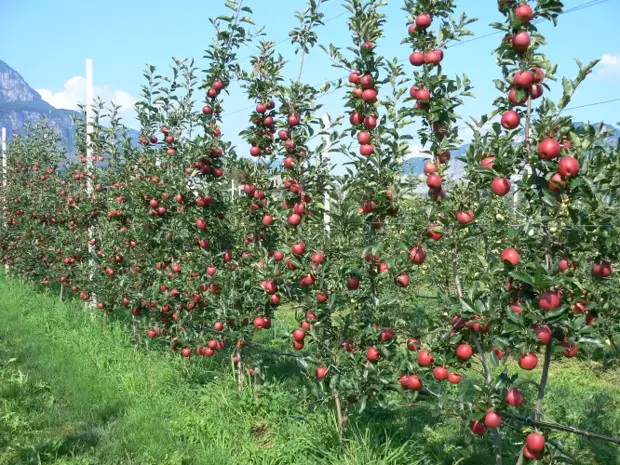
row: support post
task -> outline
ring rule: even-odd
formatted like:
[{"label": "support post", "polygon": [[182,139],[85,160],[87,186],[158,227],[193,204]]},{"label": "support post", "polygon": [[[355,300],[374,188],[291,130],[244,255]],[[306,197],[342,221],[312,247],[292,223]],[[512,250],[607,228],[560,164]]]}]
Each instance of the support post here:
[{"label": "support post", "polygon": [[[3,212],[6,207],[6,201],[7,177],[7,156],[6,138],[7,140],[6,132],[6,128],[3,127],[1,130],[1,144],[2,170],[2,200],[3,198],[2,206]],[[8,223],[7,216],[4,216],[5,220],[4,219],[3,225],[6,232],[8,227]],[[8,260],[5,264],[5,272],[8,276],[9,269]]]},{"label": "support post", "polygon": [[[93,124],[93,59],[86,59],[86,68],[85,72],[86,76],[86,113],[85,117],[86,135],[86,148],[87,168],[88,172],[86,189],[88,198],[92,199],[94,188],[93,189],[92,171],[94,166],[93,162],[92,135],[94,129]],[[87,231],[89,260],[88,262],[89,270],[89,281],[92,281],[95,265],[93,257],[95,252],[95,247],[91,244],[94,234],[93,227],[89,226]],[[96,296],[94,292],[90,292],[90,297],[89,306],[91,310],[94,310],[96,303]]]},{"label": "support post", "polygon": [[[331,218],[330,214],[331,210],[331,200],[328,186],[327,188],[326,186],[324,196],[324,219],[325,235],[324,240],[325,244],[329,240],[331,229]],[[320,154],[319,160],[321,164],[325,163],[325,172],[327,179],[329,179],[330,169],[330,149],[331,143],[329,134],[325,134],[322,136],[323,140],[323,149]],[[328,114],[324,114],[322,118],[325,131],[328,132],[331,127],[331,122]]]}]

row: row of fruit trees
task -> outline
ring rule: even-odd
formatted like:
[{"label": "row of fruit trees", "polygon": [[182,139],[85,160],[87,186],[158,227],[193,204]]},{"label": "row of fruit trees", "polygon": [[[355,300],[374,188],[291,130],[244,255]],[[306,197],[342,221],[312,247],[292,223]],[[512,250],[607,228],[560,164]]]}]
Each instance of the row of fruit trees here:
[{"label": "row of fruit trees", "polygon": [[[381,56],[386,1],[345,0],[352,43],[323,47],[335,67],[346,71],[349,78],[317,88],[303,82],[304,58],[315,47],[324,19],[321,0],[311,0],[289,36],[301,63],[297,79],[284,80],[284,59],[255,25],[243,0],[227,1],[231,13],[212,20],[216,39],[206,51],[207,69],[200,71],[193,60],[175,60],[170,77],[148,67],[139,103],[140,143],[133,145],[114,108],[97,103],[90,140],[83,121],[77,133],[79,159],[68,163],[52,129],[40,124],[9,144],[1,194],[3,226],[0,230],[0,256],[12,276],[49,286],[59,284],[64,294],[75,295],[106,315],[130,314],[135,338],[150,347],[168,346],[185,358],[231,356],[241,390],[250,376],[258,390],[264,354],[298,359],[310,392],[321,402],[335,407],[341,433],[346,434],[349,417],[371,404],[390,409],[395,403],[421,403],[465,418],[474,434],[491,437],[497,462],[562,459],[563,451],[544,437],[555,425],[540,421],[550,364],[560,357],[592,357],[616,351],[620,301],[612,268],[620,250],[616,192],[620,181],[620,150],[608,144],[605,127],[576,126],[564,110],[597,62],[578,66],[576,79],[562,79],[560,96],[546,97],[557,69],[542,52],[545,42],[536,25],[543,21],[557,22],[564,6],[558,0],[499,1],[496,28],[502,35],[494,52],[503,78],[494,82],[499,94],[492,112],[466,124],[457,113],[473,92],[467,76],[447,76],[441,64],[451,56],[450,45],[469,35],[470,17],[454,15],[456,0],[404,0],[403,41],[411,47],[410,58]],[[248,126],[240,135],[249,148],[235,149],[221,130],[227,89],[237,79],[255,108],[247,114]],[[398,174],[413,139],[420,141],[429,159],[424,168],[429,196],[415,195],[411,180]],[[464,156],[465,175],[456,181],[447,177],[452,152],[463,144],[458,132],[467,124],[475,133]],[[320,119],[319,98],[347,85],[342,114],[329,125]],[[537,397],[525,398],[518,370],[531,370],[542,367]],[[343,176],[330,176],[329,152],[349,159]],[[299,327],[282,335],[278,311],[295,312]],[[237,52],[251,43],[255,51],[249,71],[240,67]],[[291,349],[264,350],[274,329]],[[521,443],[518,459],[509,455],[507,444]],[[242,195],[230,195],[231,182],[241,184]],[[195,100],[205,99],[197,111]]]}]

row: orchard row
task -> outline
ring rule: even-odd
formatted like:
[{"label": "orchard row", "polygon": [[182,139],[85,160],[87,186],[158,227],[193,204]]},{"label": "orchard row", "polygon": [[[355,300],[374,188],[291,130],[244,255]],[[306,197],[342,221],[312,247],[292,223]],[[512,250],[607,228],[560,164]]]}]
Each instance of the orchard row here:
[{"label": "orchard row", "polygon": [[[250,71],[240,69],[236,53],[253,40],[251,10],[240,2],[227,2],[232,14],[213,20],[217,37],[205,53],[210,65],[201,75],[193,61],[175,60],[172,77],[161,77],[148,67],[141,100],[136,106],[141,127],[140,145],[133,146],[114,110],[96,108],[93,134],[87,142],[83,122],[77,134],[79,157],[75,164],[65,163],[52,131],[42,125],[8,145],[8,173],[2,181],[3,227],[0,234],[1,258],[13,276],[48,285],[59,285],[103,313],[130,314],[135,328],[148,346],[165,346],[185,357],[215,356],[231,347],[241,388],[245,377],[263,378],[261,344],[270,339],[280,312],[294,312],[300,326],[275,338],[295,350],[308,386],[321,402],[335,402],[341,432],[346,432],[349,409],[364,410],[369,402],[389,409],[395,400],[422,402],[463,415],[476,436],[492,432],[497,464],[511,452],[502,451],[501,424],[516,415],[540,420],[542,404],[524,396],[521,378],[509,375],[513,359],[523,371],[543,366],[538,398],[543,399],[550,362],[558,357],[599,357],[618,329],[618,299],[612,265],[618,254],[617,202],[615,196],[619,150],[606,144],[605,128],[577,127],[561,113],[595,64],[580,66],[577,78],[565,81],[558,104],[545,96],[556,69],[540,51],[543,40],[533,19],[555,20],[563,9],[560,1],[497,2],[505,21],[493,25],[505,35],[495,51],[504,76],[493,114],[475,120],[473,141],[462,157],[466,174],[458,181],[447,177],[452,153],[460,147],[458,108],[473,92],[467,76],[447,77],[441,64],[451,58],[447,44],[469,35],[467,15],[454,17],[456,1],[405,0],[404,40],[413,50],[405,67],[378,54],[385,18],[379,0],[348,0],[351,47],[326,46],[332,62],[349,73],[343,115],[329,127],[319,118],[321,90],[303,83],[303,58],[297,81],[283,79],[284,61],[269,40],[256,43]],[[221,130],[227,88],[237,78],[255,107],[241,136],[247,142],[249,156],[237,153]],[[311,1],[291,34],[299,56],[311,52],[323,21],[321,2]],[[409,151],[414,122],[429,159],[424,167],[428,196],[414,195],[420,180],[397,174]],[[547,445],[542,431],[523,435],[519,461],[561,455],[561,451]],[[352,160],[344,176],[330,176],[328,153],[339,153]],[[419,295],[429,287],[438,297],[430,306]],[[192,101],[199,91],[206,97],[201,111],[196,111]],[[463,376],[478,388],[460,391]]]}]

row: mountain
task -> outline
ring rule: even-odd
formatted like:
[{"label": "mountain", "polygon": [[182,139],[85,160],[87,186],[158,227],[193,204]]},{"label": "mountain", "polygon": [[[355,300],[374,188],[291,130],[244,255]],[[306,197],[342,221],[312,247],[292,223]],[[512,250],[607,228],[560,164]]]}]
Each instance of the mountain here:
[{"label": "mountain", "polygon": [[[42,99],[41,95],[32,88],[17,71],[0,59],[0,128],[6,128],[9,141],[15,135],[21,135],[25,134],[27,126],[35,123],[43,118],[58,131],[63,143],[66,147],[69,158],[75,158],[75,129],[74,118],[82,119],[83,115],[77,111],[62,109],[57,109]],[[129,135],[134,144],[138,144],[138,131],[129,130]]]},{"label": "mountain", "polygon": [[7,128],[7,136],[9,140],[15,135],[23,135],[27,126],[45,118],[58,132],[64,144],[68,149],[69,154],[74,153],[75,126],[73,122],[73,117],[82,118],[81,113],[71,110],[57,109],[43,100],[39,93],[29,86],[22,76],[7,64],[0,60],[0,127]]}]

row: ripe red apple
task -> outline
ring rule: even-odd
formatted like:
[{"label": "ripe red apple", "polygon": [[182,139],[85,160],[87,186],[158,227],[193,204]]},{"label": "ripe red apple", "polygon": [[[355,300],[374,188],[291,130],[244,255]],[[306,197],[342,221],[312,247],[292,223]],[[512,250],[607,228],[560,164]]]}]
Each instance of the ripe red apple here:
[{"label": "ripe red apple", "polygon": [[421,265],[424,263],[426,256],[426,249],[422,247],[419,247],[415,246],[410,249],[409,253],[409,257],[412,262],[417,265]]},{"label": "ripe red apple", "polygon": [[434,361],[434,357],[425,349],[419,352],[417,360],[418,362],[421,366],[430,366]]},{"label": "ripe red apple", "polygon": [[561,302],[560,295],[558,292],[551,291],[547,291],[540,294],[538,302],[539,306],[542,310],[547,311],[552,310],[560,306]]},{"label": "ripe red apple", "polygon": [[575,268],[575,264],[565,258],[564,258],[559,261],[558,266],[558,267],[561,272],[565,272],[566,271],[570,268]]},{"label": "ripe red apple", "polygon": [[419,377],[415,375],[412,375],[407,377],[407,386],[410,390],[417,391],[421,390],[422,388],[422,382]]},{"label": "ripe red apple", "polygon": [[546,345],[551,341],[552,337],[552,333],[551,328],[547,325],[534,325],[533,329],[539,341],[538,343],[541,345]]},{"label": "ripe red apple", "polygon": [[425,52],[424,59],[426,64],[429,64],[436,65],[440,63],[442,59],[442,54],[437,50],[433,50],[426,53]]},{"label": "ripe red apple", "polygon": [[407,342],[407,348],[412,351],[416,351],[420,349],[420,344],[419,346],[420,341],[419,340],[414,338],[410,338]]},{"label": "ripe red apple", "polygon": [[518,252],[514,249],[512,248],[507,248],[502,252],[501,256],[501,260],[506,264],[508,264],[514,267],[520,262],[520,256]]},{"label": "ripe red apple", "polygon": [[533,18],[533,11],[531,7],[527,4],[521,4],[515,8],[515,16],[520,20],[523,25],[529,24]]},{"label": "ripe red apple", "polygon": [[546,160],[550,160],[554,159],[558,157],[560,153],[561,147],[558,141],[552,138],[546,138],[539,143],[538,147],[538,151],[540,158]]},{"label": "ripe red apple", "polygon": [[514,74],[513,79],[514,86],[517,88],[526,89],[531,87],[534,81],[534,78],[531,72],[527,70],[522,70],[524,71],[519,71]]},{"label": "ripe red apple", "polygon": [[357,137],[358,141],[361,145],[366,145],[370,143],[371,137],[370,133],[366,132],[367,131],[363,131],[358,133]]},{"label": "ripe red apple", "polygon": [[374,89],[365,89],[362,93],[362,99],[366,102],[371,103],[376,101],[378,92]]},{"label": "ripe red apple", "polygon": [[592,271],[594,275],[604,278],[606,278],[610,276],[612,272],[612,266],[610,262],[605,260],[601,262],[595,262],[592,267]]},{"label": "ripe red apple", "polygon": [[558,173],[564,178],[568,178],[576,176],[579,172],[580,166],[578,160],[571,156],[564,156],[560,161],[558,165]]},{"label": "ripe red apple", "polygon": [[518,52],[523,52],[527,51],[530,45],[531,41],[530,35],[526,31],[522,31],[513,36],[511,41],[513,49]]},{"label": "ripe red apple", "polygon": [[534,82],[536,83],[540,83],[544,80],[545,74],[543,70],[538,67],[535,67],[531,69],[531,71],[534,77]]},{"label": "ripe red apple", "polygon": [[306,247],[304,243],[296,243],[291,246],[291,250],[294,255],[302,255],[305,251]]},{"label": "ripe red apple", "polygon": [[360,75],[359,73],[354,71],[355,72],[351,72],[349,76],[349,82],[353,84],[357,84],[359,81]]},{"label": "ripe red apple", "polygon": [[470,428],[473,433],[479,435],[483,435],[485,434],[487,429],[483,422],[477,420],[475,421],[470,422]]},{"label": "ripe red apple", "polygon": [[427,29],[431,24],[432,23],[432,19],[430,15],[426,14],[421,14],[416,17],[415,23],[417,28],[423,30]]},{"label": "ripe red apple", "polygon": [[468,224],[474,221],[475,217],[474,213],[471,209],[466,212],[460,211],[459,211],[456,216],[457,220],[460,224]]},{"label": "ripe red apple", "polygon": [[461,375],[457,373],[449,373],[448,378],[448,382],[452,384],[459,384],[461,380]]},{"label": "ripe red apple", "polygon": [[543,452],[545,445],[545,440],[543,435],[538,433],[530,433],[526,438],[526,445],[529,450],[535,453]]},{"label": "ripe red apple", "polygon": [[485,158],[481,160],[480,165],[482,167],[488,168],[492,168],[494,165],[495,157],[493,156],[488,156],[490,157],[485,157]]},{"label": "ripe red apple", "polygon": [[449,375],[448,370],[444,367],[435,367],[433,370],[433,376],[436,380],[442,381],[447,379]]},{"label": "ripe red apple", "polygon": [[321,367],[317,367],[315,371],[315,374],[316,378],[320,379],[324,379],[327,376],[328,368],[323,366]]},{"label": "ripe red apple", "polygon": [[572,358],[576,356],[579,350],[576,342],[570,343],[566,343],[566,341],[563,345],[564,349],[563,351],[563,355],[568,358]]},{"label": "ripe red apple", "polygon": [[456,354],[457,358],[462,362],[465,362],[469,360],[473,354],[473,350],[471,346],[467,343],[463,343],[457,347]]},{"label": "ripe red apple", "polygon": [[418,90],[416,94],[416,98],[420,101],[424,102],[428,102],[431,98],[431,95],[429,90],[427,89],[423,89],[423,88]]},{"label": "ripe red apple", "polygon": [[321,264],[324,260],[324,255],[321,253],[318,252],[314,254],[313,255],[311,259],[315,264]]},{"label": "ripe red apple", "polygon": [[548,185],[549,189],[553,191],[558,192],[562,190],[566,185],[567,183],[563,180],[561,175],[559,174],[561,173],[554,173],[551,178]]},{"label": "ripe red apple", "polygon": [[375,116],[369,115],[371,116],[366,116],[363,120],[363,124],[366,130],[371,130],[375,128],[377,124],[377,120]]},{"label": "ripe red apple", "polygon": [[300,119],[299,115],[298,115],[292,114],[294,115],[289,115],[287,121],[289,125],[293,127],[298,125],[300,123]]},{"label": "ripe red apple", "polygon": [[190,357],[192,353],[192,349],[190,348],[183,348],[181,351],[181,355],[186,358],[188,358]]},{"label": "ripe red apple", "polygon": [[354,276],[350,276],[347,281],[347,286],[349,290],[356,290],[359,288],[360,282],[358,278]]},{"label": "ripe red apple", "polygon": [[519,359],[519,365],[522,369],[527,370],[532,370],[537,367],[538,362],[538,358],[534,353],[528,352],[528,353],[521,355]]},{"label": "ripe red apple", "polygon": [[424,53],[420,52],[413,52],[410,56],[409,58],[410,62],[413,66],[421,66],[425,64],[425,58]]},{"label": "ripe red apple", "polygon": [[374,80],[372,76],[370,74],[366,74],[362,76],[361,75],[359,82],[362,88],[364,89],[368,89],[372,88],[374,84]]},{"label": "ripe red apple", "polygon": [[523,450],[523,455],[525,459],[530,460],[535,460],[539,458],[541,454],[542,453],[536,453],[530,450],[529,449],[526,445],[524,445]]},{"label": "ripe red apple", "polygon": [[509,110],[503,114],[501,120],[501,126],[508,130],[512,130],[518,127],[520,122],[520,115],[514,110]]},{"label": "ripe red apple", "polygon": [[367,358],[368,360],[373,362],[377,361],[380,357],[380,354],[378,350],[374,347],[370,347],[367,351]]},{"label": "ripe red apple", "polygon": [[395,278],[395,282],[397,286],[403,288],[408,286],[409,282],[409,277],[403,273]]},{"label": "ripe red apple", "polygon": [[272,224],[273,222],[273,217],[270,215],[264,215],[262,219],[262,224],[266,226],[268,226]]},{"label": "ripe red apple", "polygon": [[435,164],[435,163],[428,161],[430,162],[426,162],[424,166],[424,173],[428,175],[429,175],[433,174],[437,172],[437,167]]},{"label": "ripe red apple", "polygon": [[440,188],[442,183],[442,177],[436,174],[432,174],[427,177],[427,186],[432,189],[438,189]]},{"label": "ripe red apple", "polygon": [[300,342],[304,340],[306,334],[304,330],[302,329],[295,329],[292,334],[294,339],[294,340]]},{"label": "ripe red apple", "polygon": [[359,149],[360,154],[364,156],[370,156],[374,151],[374,146],[373,146],[369,144],[363,144],[365,145],[361,145]]},{"label": "ripe red apple", "polygon": [[435,241],[436,241],[440,240],[443,236],[442,232],[437,232],[440,227],[440,225],[434,224],[429,226],[428,231],[428,236]]},{"label": "ripe red apple", "polygon": [[223,323],[221,322],[216,322],[213,326],[216,331],[222,331],[223,329]]},{"label": "ripe red apple", "polygon": [[500,415],[494,412],[490,411],[488,412],[487,412],[484,418],[484,423],[487,428],[498,428],[501,424],[502,420]]},{"label": "ripe red apple", "polygon": [[533,101],[539,98],[544,94],[544,90],[543,86],[537,84],[533,84],[529,89],[529,93]]},{"label": "ripe red apple", "polygon": [[301,220],[301,216],[295,213],[292,213],[288,218],[288,223],[293,226],[296,226],[300,224]]},{"label": "ripe red apple", "polygon": [[492,182],[491,186],[492,190],[495,194],[499,196],[503,196],[507,194],[510,190],[511,184],[509,179],[503,178],[495,178]]},{"label": "ripe red apple", "polygon": [[518,407],[522,405],[524,401],[524,398],[522,394],[519,389],[515,388],[510,388],[505,395],[505,399],[508,404],[512,406]]}]

